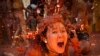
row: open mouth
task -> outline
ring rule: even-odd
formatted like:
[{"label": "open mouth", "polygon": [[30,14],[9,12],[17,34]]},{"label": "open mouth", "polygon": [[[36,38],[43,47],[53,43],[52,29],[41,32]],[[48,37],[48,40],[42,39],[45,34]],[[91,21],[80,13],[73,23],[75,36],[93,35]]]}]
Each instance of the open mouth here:
[{"label": "open mouth", "polygon": [[64,46],[64,42],[59,42],[56,44],[60,47],[63,47]]}]

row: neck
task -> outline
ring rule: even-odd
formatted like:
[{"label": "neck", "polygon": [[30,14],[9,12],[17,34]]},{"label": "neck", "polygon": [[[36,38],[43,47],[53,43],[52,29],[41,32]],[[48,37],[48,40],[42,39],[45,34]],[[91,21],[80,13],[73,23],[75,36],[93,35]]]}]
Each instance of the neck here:
[{"label": "neck", "polygon": [[58,56],[59,54],[49,50],[49,54],[47,55],[52,56]]},{"label": "neck", "polygon": [[54,52],[49,50],[49,52],[44,55],[46,56],[60,56],[60,54]]}]

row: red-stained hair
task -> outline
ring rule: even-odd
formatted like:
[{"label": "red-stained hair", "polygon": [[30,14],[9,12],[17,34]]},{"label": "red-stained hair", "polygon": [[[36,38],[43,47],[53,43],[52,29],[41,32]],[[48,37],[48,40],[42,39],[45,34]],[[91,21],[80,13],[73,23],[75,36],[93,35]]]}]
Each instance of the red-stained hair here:
[{"label": "red-stained hair", "polygon": [[[56,22],[60,22],[64,24],[64,21],[62,15],[59,14],[54,14],[54,15],[48,16],[40,21],[40,23],[38,24],[38,33],[36,38],[36,40],[35,40],[36,42],[34,42],[33,53],[35,54],[36,52],[34,50],[38,50],[39,54],[41,54],[41,56],[44,56],[45,53],[48,53],[48,50],[44,42],[41,40],[41,35],[43,36],[44,34],[46,34],[46,31],[47,31],[47,26],[49,26],[50,24],[56,23]],[[68,45],[66,45],[65,52],[62,54],[62,56],[68,56]],[[30,51],[31,54],[32,54],[32,52]],[[39,46],[37,47],[37,46]],[[34,48],[35,47],[35,49]],[[32,56],[30,55],[30,56]],[[32,49],[31,49],[32,50]],[[35,53],[34,52],[35,52]]]}]

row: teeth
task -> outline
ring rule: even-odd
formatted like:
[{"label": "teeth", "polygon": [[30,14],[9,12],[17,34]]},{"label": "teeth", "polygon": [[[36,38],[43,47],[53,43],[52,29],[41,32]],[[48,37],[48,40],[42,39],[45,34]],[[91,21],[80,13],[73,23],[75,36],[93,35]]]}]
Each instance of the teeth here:
[{"label": "teeth", "polygon": [[65,42],[59,42],[56,44],[60,47],[63,47],[64,43]]}]

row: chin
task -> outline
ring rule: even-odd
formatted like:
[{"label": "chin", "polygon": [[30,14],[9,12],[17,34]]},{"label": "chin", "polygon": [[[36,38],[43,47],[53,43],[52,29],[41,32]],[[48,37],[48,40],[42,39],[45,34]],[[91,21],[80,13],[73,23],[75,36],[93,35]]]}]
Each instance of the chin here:
[{"label": "chin", "polygon": [[57,52],[60,53],[64,53],[65,50],[63,49],[58,49]]}]

